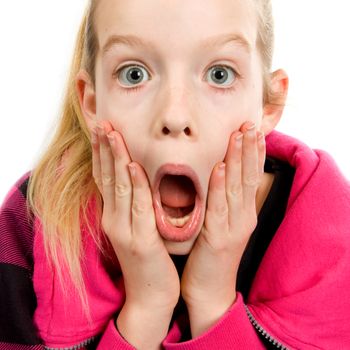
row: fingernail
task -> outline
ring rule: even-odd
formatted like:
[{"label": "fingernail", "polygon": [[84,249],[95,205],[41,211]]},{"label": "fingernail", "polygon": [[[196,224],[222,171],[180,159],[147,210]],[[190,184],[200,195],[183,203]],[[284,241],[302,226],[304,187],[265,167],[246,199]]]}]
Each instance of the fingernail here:
[{"label": "fingernail", "polygon": [[109,141],[112,145],[115,141],[115,140],[112,134],[108,134],[107,136],[109,140]]},{"label": "fingernail", "polygon": [[226,165],[223,161],[218,167],[218,169],[220,172],[224,172],[226,167]]},{"label": "fingernail", "polygon": [[241,141],[243,138],[243,134],[241,133],[239,134],[235,137],[236,142],[237,141]]},{"label": "fingernail", "polygon": [[98,122],[97,125],[97,129],[99,133],[99,134],[103,134],[104,132],[104,127],[102,123]]},{"label": "fingernail", "polygon": [[251,122],[250,121],[246,129],[247,131],[251,131],[255,129],[256,125],[255,123]]},{"label": "fingernail", "polygon": [[129,171],[132,178],[135,178],[136,174],[136,167],[133,163],[129,163],[131,164],[128,164]]},{"label": "fingernail", "polygon": [[258,131],[258,135],[257,135],[259,143],[260,141],[261,143],[264,139],[265,135],[263,132],[259,131]]},{"label": "fingernail", "polygon": [[98,138],[96,132],[96,130],[92,129],[91,132],[91,142],[95,144],[98,142]]}]

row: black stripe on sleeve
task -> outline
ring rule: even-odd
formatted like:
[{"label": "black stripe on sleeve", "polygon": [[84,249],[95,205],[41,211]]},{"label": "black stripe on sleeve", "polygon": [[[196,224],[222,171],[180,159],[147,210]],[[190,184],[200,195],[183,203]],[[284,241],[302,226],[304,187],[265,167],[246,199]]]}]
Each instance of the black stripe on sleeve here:
[{"label": "black stripe on sleeve", "polygon": [[32,318],[36,305],[36,299],[31,278],[28,271],[22,267],[10,264],[0,263],[0,298],[1,302],[0,315],[0,342],[33,345],[41,344],[36,331],[33,323]]}]

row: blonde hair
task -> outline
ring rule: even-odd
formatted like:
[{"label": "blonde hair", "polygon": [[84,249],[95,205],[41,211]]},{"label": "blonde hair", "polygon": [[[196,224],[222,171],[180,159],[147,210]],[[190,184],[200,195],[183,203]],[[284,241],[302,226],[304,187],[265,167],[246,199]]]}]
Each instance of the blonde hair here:
[{"label": "blonde hair", "polygon": [[[87,306],[81,267],[83,255],[81,231],[82,227],[86,227],[99,248],[103,252],[101,238],[98,234],[101,226],[102,200],[92,176],[92,160],[89,131],[81,111],[75,85],[75,79],[80,69],[84,68],[89,74],[95,87],[95,64],[99,46],[94,21],[98,0],[90,0],[78,33],[72,62],[58,127],[52,141],[31,174],[28,191],[28,197],[29,205],[33,212],[41,221],[44,238],[45,251],[49,260],[57,270],[62,283],[62,278],[58,250],[64,259],[72,280],[78,291],[85,306]],[[257,46],[260,51],[262,62],[264,78],[264,103],[271,101],[271,96],[269,86],[269,73],[271,68],[273,51],[273,24],[271,4],[271,0],[253,0],[257,4],[258,24],[258,33]],[[89,204],[92,198],[96,199],[94,228],[89,220]]]}]

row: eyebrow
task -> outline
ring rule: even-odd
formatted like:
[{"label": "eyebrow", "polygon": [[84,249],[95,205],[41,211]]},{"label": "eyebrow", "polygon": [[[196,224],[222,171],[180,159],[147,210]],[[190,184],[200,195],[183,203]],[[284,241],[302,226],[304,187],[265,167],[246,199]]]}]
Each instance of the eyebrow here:
[{"label": "eyebrow", "polygon": [[[225,45],[229,43],[237,44],[243,48],[247,53],[251,53],[251,46],[246,38],[242,35],[231,33],[226,34],[214,36],[204,40],[199,44],[199,48],[203,49],[207,49],[214,48]],[[137,47],[150,48],[154,49],[155,45],[151,41],[138,37],[134,35],[116,35],[114,34],[109,37],[103,47],[102,52],[103,55],[110,50],[112,46],[117,45],[125,45],[133,47]]]}]

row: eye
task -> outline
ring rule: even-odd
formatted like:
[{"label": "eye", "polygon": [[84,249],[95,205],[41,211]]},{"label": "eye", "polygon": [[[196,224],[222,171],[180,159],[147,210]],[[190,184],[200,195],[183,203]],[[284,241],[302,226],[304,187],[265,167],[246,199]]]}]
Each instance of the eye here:
[{"label": "eye", "polygon": [[138,84],[148,79],[144,79],[148,74],[146,70],[142,67],[137,65],[128,65],[130,66],[125,66],[121,68],[117,71],[115,75],[117,76],[119,81],[125,86],[129,86],[131,87]]},{"label": "eye", "polygon": [[208,77],[207,79],[208,81],[212,80],[215,84],[218,84],[225,87],[230,86],[236,79],[238,75],[236,71],[232,68],[228,66],[222,65],[217,65],[209,69],[208,73]]},{"label": "eye", "polygon": [[[113,75],[116,76],[123,86],[130,88],[126,90],[132,90],[138,88],[138,85],[144,81],[149,80],[149,75],[146,69],[138,65],[135,64],[131,65],[127,65],[117,70]],[[208,78],[206,80],[210,81],[211,80],[216,84],[220,85],[224,87],[230,86],[239,76],[237,72],[232,68],[228,66],[224,65],[216,65],[209,69],[208,74]],[[219,90],[225,90],[224,88]]]}]

